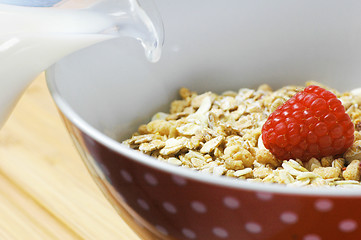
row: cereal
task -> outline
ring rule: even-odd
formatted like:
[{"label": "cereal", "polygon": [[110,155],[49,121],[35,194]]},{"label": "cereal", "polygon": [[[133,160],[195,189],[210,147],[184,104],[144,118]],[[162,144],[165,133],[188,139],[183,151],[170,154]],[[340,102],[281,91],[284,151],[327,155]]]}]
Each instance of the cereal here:
[{"label": "cereal", "polygon": [[187,139],[183,137],[184,138],[171,138],[166,140],[165,142],[165,146],[161,149],[159,153],[162,155],[172,155],[179,152],[181,149],[185,147],[185,143],[187,140]]},{"label": "cereal", "polygon": [[190,90],[186,88],[182,87],[184,88],[182,88],[179,90],[179,94],[183,99],[187,99],[187,98],[191,97],[192,94]]},{"label": "cereal", "polygon": [[354,180],[358,181],[360,180],[361,172],[361,161],[359,160],[353,160],[347,167],[345,171],[343,172],[343,176],[345,180]]},{"label": "cereal", "polygon": [[334,160],[333,159],[331,166],[335,168],[338,168],[342,170],[344,167],[345,161],[346,160],[342,158],[338,158]]},{"label": "cereal", "polygon": [[256,158],[257,162],[258,162],[264,165],[270,165],[274,167],[278,167],[281,163],[281,161],[280,161],[274,157],[270,151],[264,148],[258,148],[256,151]]},{"label": "cereal", "polygon": [[341,173],[341,169],[332,167],[318,167],[313,170],[313,174],[314,173],[320,176],[324,179],[335,179],[339,178],[339,177]]},{"label": "cereal", "polygon": [[167,162],[174,165],[181,166],[182,165],[182,161],[181,161],[178,159],[174,157],[172,157],[168,159]]},{"label": "cereal", "polygon": [[321,158],[321,163],[322,167],[330,167],[332,165],[333,157],[331,156],[327,156],[329,157],[325,157]]},{"label": "cereal", "polygon": [[261,178],[262,179],[273,173],[273,170],[269,168],[265,167],[257,167],[259,168],[254,168],[253,172],[253,176],[257,178]]},{"label": "cereal", "polygon": [[312,172],[315,168],[320,167],[321,167],[321,164],[319,160],[315,158],[311,158],[308,162],[305,163],[305,166],[308,171]]},{"label": "cereal", "polygon": [[358,140],[354,142],[352,146],[348,149],[344,155],[345,159],[348,163],[351,163],[351,161],[356,160],[361,160],[361,140]]},{"label": "cereal", "polygon": [[237,160],[230,158],[229,158],[225,160],[225,166],[227,169],[236,170],[240,170],[244,169],[244,165],[242,160]]},{"label": "cereal", "polygon": [[169,135],[172,124],[170,121],[162,120],[157,120],[159,119],[152,121],[146,125],[147,132],[150,133],[164,135]]},{"label": "cereal", "polygon": [[139,146],[139,150],[143,152],[151,152],[155,150],[161,149],[161,148],[165,147],[165,142],[161,141],[162,140],[154,139],[156,140],[152,140],[149,144],[148,142],[142,143]]},{"label": "cereal", "polygon": [[[122,142],[129,147],[149,155],[157,159],[179,167],[185,167],[205,173],[241,179],[252,182],[275,183],[293,186],[340,186],[347,187],[361,185],[361,89],[357,89],[344,93],[340,93],[326,86],[321,86],[337,95],[343,104],[355,127],[355,139],[353,145],[341,156],[328,156],[321,159],[311,158],[308,162],[303,162],[297,159],[285,161],[278,160],[263,144],[261,133],[262,126],[272,112],[295,94],[305,88],[300,86],[287,86],[275,91],[268,85],[264,84],[255,89],[242,88],[237,91],[226,91],[219,95],[211,92],[198,94],[184,87],[179,90],[180,99],[172,102],[168,113],[159,112],[154,115],[149,123],[141,125],[131,138]],[[321,85],[315,82],[307,82],[306,85]]]},{"label": "cereal", "polygon": [[212,139],[208,141],[204,144],[200,150],[200,152],[204,154],[204,153],[208,153],[213,152],[215,148],[216,148],[223,142],[224,138],[224,136],[219,136],[217,137]]}]

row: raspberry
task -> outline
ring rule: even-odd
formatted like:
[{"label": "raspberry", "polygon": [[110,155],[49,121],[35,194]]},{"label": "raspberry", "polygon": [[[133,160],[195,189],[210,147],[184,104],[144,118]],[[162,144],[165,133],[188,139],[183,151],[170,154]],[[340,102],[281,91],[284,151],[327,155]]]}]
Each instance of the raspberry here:
[{"label": "raspberry", "polygon": [[262,128],[262,139],[265,147],[270,150],[272,154],[280,160],[297,159],[304,161],[314,157],[319,159],[326,156],[333,156],[343,154],[352,144],[354,140],[354,126],[349,116],[346,112],[340,100],[332,93],[318,86],[311,86],[305,88],[303,91],[299,92],[272,113],[270,115]]}]

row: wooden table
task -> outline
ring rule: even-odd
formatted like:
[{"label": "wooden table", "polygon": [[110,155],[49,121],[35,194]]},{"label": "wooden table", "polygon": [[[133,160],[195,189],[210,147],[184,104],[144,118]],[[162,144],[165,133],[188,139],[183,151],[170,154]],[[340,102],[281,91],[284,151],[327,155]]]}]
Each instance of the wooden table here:
[{"label": "wooden table", "polygon": [[107,201],[91,178],[89,174],[72,143],[60,118],[46,86],[43,73],[30,86],[20,100],[12,114],[0,133],[0,240],[17,240],[58,239],[65,240],[69,239],[120,240],[140,240],[124,222]]}]

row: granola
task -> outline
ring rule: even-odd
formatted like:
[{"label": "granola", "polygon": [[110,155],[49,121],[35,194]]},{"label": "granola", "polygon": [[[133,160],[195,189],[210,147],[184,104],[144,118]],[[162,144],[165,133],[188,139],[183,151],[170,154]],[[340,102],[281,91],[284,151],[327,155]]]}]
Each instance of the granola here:
[{"label": "granola", "polygon": [[[275,91],[269,86],[264,84],[255,89],[242,88],[238,92],[228,91],[218,95],[212,92],[198,94],[182,87],[179,92],[181,99],[171,102],[169,113],[160,112],[155,114],[150,122],[139,127],[137,132],[129,139],[122,142],[129,147],[176,166],[185,167],[205,173],[242,179],[249,181],[286,184],[292,186],[361,186],[360,180],[361,176],[361,89],[356,89],[349,92],[341,93],[325,86],[321,86],[334,93],[341,101],[355,126],[355,140],[352,146],[341,156],[329,156],[321,159],[311,158],[308,162],[303,162],[297,159],[284,161],[278,159],[264,147],[261,136],[261,129],[268,117],[275,109],[305,87],[299,86],[286,86]],[[311,85],[321,85],[315,82],[306,82],[306,86]]]}]

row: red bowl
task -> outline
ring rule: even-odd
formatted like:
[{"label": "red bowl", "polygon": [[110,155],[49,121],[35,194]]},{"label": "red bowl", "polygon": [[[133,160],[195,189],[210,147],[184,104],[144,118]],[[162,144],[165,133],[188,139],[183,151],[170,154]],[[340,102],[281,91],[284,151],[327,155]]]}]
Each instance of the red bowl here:
[{"label": "red bowl", "polygon": [[109,41],[80,51],[60,61],[47,71],[48,85],[66,125],[94,179],[119,213],[139,235],[146,239],[212,240],[227,239],[308,240],[359,239],[361,235],[361,192],[359,188],[352,189],[330,187],[307,188],[249,182],[223,177],[218,177],[167,164],[130,149],[118,142],[130,136],[140,124],[148,121],[153,113],[163,110],[176,96],[177,89],[184,86],[199,92],[211,91],[220,92],[267,83],[276,88],[283,85],[302,84],[311,78],[342,91],[360,87],[361,37],[359,30],[361,26],[360,1],[341,2],[329,0],[292,2],[286,1],[275,1],[233,0],[225,2],[217,1],[170,1],[158,0],[157,4],[164,20],[165,30],[165,41],[162,58],[158,63],[150,63],[145,59],[143,51],[136,41],[126,38]]},{"label": "red bowl", "polygon": [[315,240],[327,239],[358,239],[361,233],[361,210],[358,206],[361,200],[359,189],[338,189],[334,191],[323,188],[306,189],[258,183],[252,183],[242,182],[224,177],[214,177],[169,165],[152,159],[147,159],[148,163],[136,160],[139,153],[123,154],[117,150],[116,144],[112,146],[106,145],[78,128],[63,115],[66,125],[94,178],[105,194],[111,201],[122,217],[126,215],[126,220],[133,226],[137,233],[145,239],[197,239],[201,240],[232,239],[265,239],[269,240],[290,239]]}]

